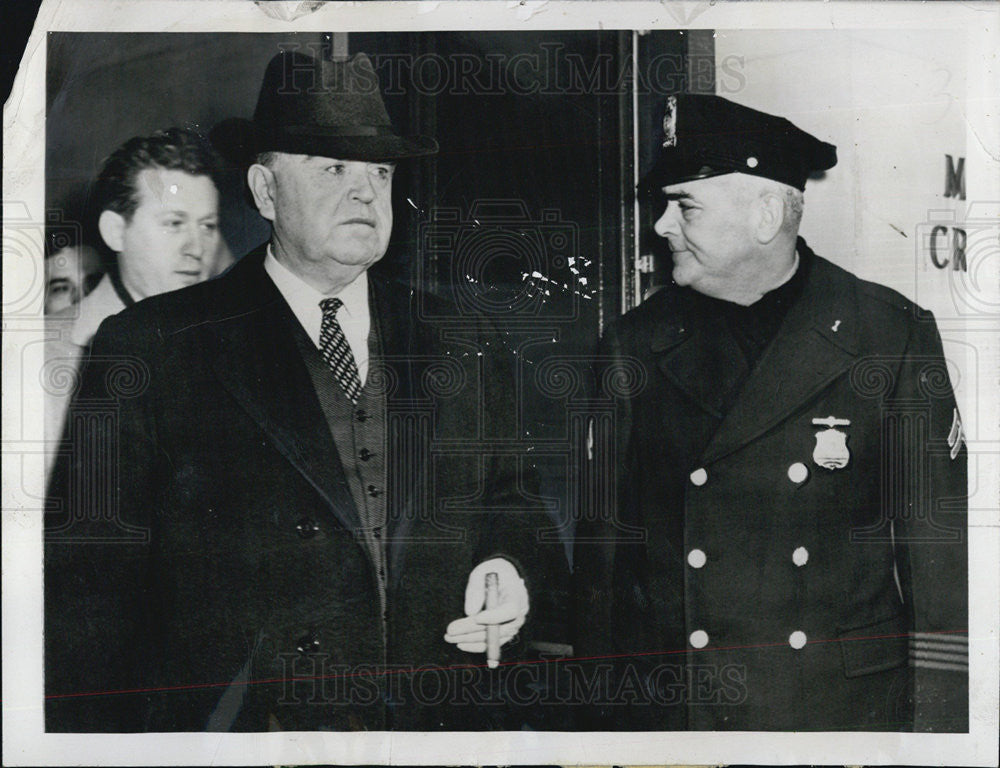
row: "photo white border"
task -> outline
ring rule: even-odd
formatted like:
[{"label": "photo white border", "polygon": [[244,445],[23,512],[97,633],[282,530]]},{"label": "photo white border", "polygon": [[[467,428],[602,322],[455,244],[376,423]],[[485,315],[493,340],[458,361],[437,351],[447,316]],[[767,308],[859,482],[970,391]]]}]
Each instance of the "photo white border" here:
[{"label": "photo white border", "polygon": [[[837,733],[475,733],[323,733],[76,735],[43,733],[42,678],[41,517],[38,502],[43,489],[21,486],[22,462],[34,460],[25,454],[41,445],[41,396],[19,390],[21,350],[27,338],[41,338],[41,296],[38,292],[38,322],[5,319],[3,381],[3,757],[5,765],[180,765],[429,764],[830,764],[997,765],[998,721],[998,628],[1000,621],[1000,521],[997,508],[970,510],[970,671],[971,695],[970,734]],[[968,114],[967,167],[982,170],[969,176],[969,200],[1000,201],[1000,64],[1000,7],[997,3],[717,2],[466,2],[330,3],[293,21],[276,21],[248,0],[44,0],[4,115],[4,201],[20,203],[30,220],[44,221],[46,31],[183,32],[251,32],[613,29],[789,29],[946,28],[967,30],[970,54],[966,103],[983,107]],[[990,498],[999,499],[1000,411],[996,400],[983,406],[982,438],[974,446],[991,484]],[[21,260],[4,258],[4,308],[39,278]],[[994,336],[983,356],[981,392],[996,392],[999,340]],[[37,406],[19,430],[22,394]],[[13,207],[5,207],[4,232],[18,225]],[[987,278],[1000,285],[1000,265],[992,264]],[[290,13],[304,4],[295,1],[284,3]]]}]

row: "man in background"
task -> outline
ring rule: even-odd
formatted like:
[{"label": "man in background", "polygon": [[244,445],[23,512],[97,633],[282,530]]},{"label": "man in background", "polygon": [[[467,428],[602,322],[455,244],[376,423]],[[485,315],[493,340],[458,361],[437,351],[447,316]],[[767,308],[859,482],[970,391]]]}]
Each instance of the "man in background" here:
[{"label": "man in background", "polygon": [[[617,425],[619,503],[595,521],[581,523],[575,554],[578,656],[619,660],[588,725],[661,730],[907,730],[951,732],[968,730],[966,454],[962,427],[933,317],[893,290],[862,280],[815,254],[798,234],[807,177],[836,165],[836,150],[787,121],[710,95],[679,95],[668,98],[657,161],[641,189],[662,214],[654,226],[673,252],[673,283],[609,326],[601,342],[601,365],[641,365],[649,379],[644,389],[621,401]],[[641,540],[623,538],[625,528],[643,533]]]},{"label": "man in background", "polygon": [[103,275],[100,257],[95,249],[87,245],[67,245],[46,257],[45,264],[46,281],[44,311],[45,315],[51,315],[76,305],[97,286]]},{"label": "man in background", "polygon": [[72,304],[46,316],[45,384],[46,388],[45,419],[49,462],[62,434],[69,397],[81,357],[103,320],[140,300],[200,282],[215,274],[223,247],[219,233],[217,184],[220,160],[204,138],[189,130],[173,128],[128,140],[105,160],[95,185],[95,195],[99,209],[98,228],[105,245],[115,256],[110,268],[91,291]]}]

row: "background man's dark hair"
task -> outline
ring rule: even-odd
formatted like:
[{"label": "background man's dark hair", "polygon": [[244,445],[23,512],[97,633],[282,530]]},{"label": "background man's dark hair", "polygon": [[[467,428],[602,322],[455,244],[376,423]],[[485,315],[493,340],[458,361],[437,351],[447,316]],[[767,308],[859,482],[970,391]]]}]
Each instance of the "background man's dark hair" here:
[{"label": "background man's dark hair", "polygon": [[221,160],[215,151],[204,137],[193,131],[180,128],[170,128],[153,134],[147,137],[141,136],[130,139],[110,155],[105,161],[96,182],[95,197],[97,211],[112,210],[129,220],[139,205],[139,196],[135,178],[145,169],[179,170],[190,174],[209,176],[218,189],[220,185]]}]

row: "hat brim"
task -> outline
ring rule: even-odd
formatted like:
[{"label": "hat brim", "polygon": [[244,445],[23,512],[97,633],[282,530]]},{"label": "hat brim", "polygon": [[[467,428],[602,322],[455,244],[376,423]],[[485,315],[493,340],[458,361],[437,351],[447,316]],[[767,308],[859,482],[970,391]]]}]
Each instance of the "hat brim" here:
[{"label": "hat brim", "polygon": [[702,162],[691,161],[687,162],[668,159],[661,156],[652,169],[641,178],[637,186],[637,192],[641,198],[646,199],[666,186],[724,175],[737,172],[733,168],[723,167],[714,167]]},{"label": "hat brim", "polygon": [[366,135],[327,131],[320,128],[314,129],[263,131],[253,121],[240,118],[230,118],[219,123],[210,133],[211,142],[221,154],[232,162],[242,165],[251,165],[258,154],[272,151],[328,157],[346,160],[375,161],[393,161],[434,155],[440,150],[435,138],[420,136],[399,136],[389,132]]}]

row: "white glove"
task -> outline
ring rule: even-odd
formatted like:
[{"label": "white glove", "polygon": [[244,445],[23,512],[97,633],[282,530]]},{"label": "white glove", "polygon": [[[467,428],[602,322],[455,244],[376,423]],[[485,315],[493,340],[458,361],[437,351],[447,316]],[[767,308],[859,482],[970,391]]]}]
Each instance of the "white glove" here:
[{"label": "white glove", "polygon": [[[510,641],[524,624],[529,610],[529,597],[525,584],[512,563],[502,558],[493,558],[478,565],[470,572],[465,594],[465,617],[453,621],[448,625],[444,639],[466,652],[483,653],[487,651],[487,640],[486,625],[499,625],[499,638],[501,646]],[[498,574],[498,605],[490,610],[483,610],[486,597],[485,577],[490,571]]]}]

